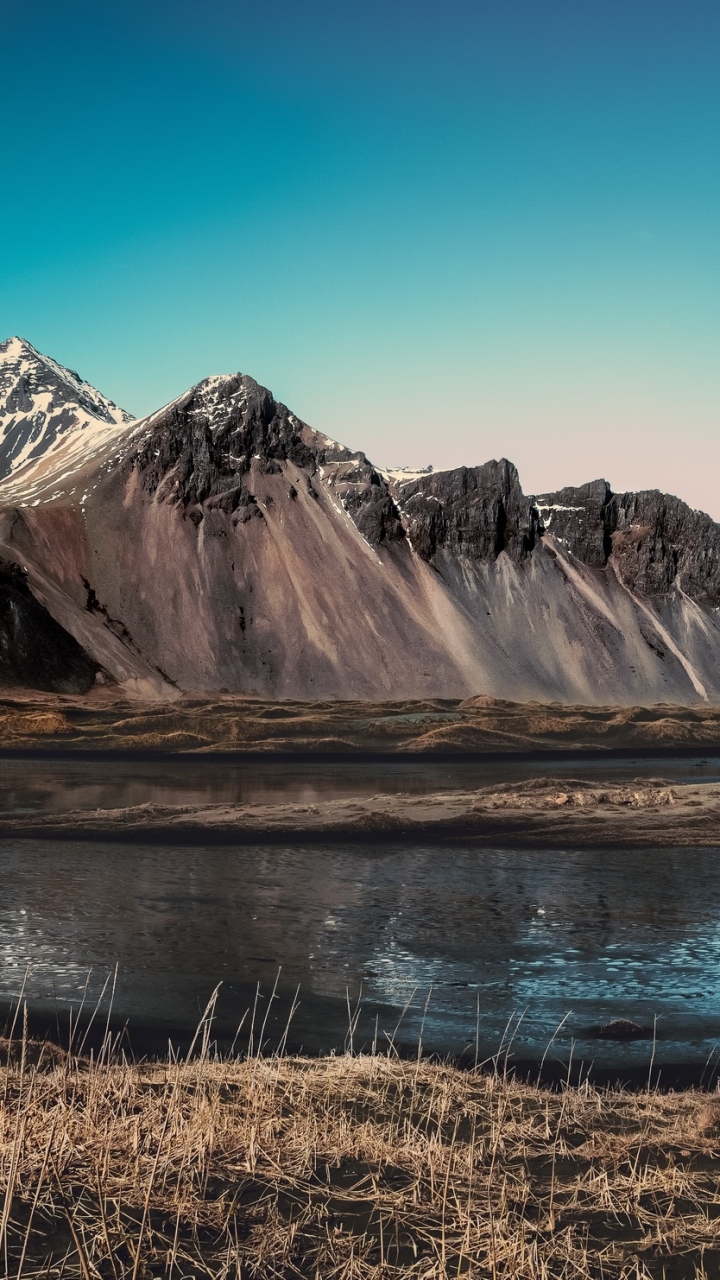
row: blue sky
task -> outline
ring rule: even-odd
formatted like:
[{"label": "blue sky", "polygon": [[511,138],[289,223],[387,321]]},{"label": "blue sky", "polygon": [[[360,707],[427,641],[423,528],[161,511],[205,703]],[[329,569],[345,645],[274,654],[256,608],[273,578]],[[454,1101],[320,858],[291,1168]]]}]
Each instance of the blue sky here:
[{"label": "blue sky", "polygon": [[720,5],[666,0],[497,0],[229,3],[225,0],[10,4],[1,0],[3,181],[0,203],[0,335],[19,333],[87,378],[136,415],[150,411],[206,374],[240,369],[256,377],[309,422],[387,465],[457,465],[505,455],[517,463],[527,493],[606,475],[616,488],[661,486],[720,516]]}]

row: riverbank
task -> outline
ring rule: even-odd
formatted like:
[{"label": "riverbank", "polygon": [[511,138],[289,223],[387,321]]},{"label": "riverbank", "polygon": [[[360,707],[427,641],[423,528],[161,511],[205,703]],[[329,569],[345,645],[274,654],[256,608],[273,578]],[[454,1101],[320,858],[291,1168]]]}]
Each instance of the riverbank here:
[{"label": "riverbank", "polygon": [[74,810],[0,816],[0,838],[15,837],[70,840],[128,840],[134,842],[243,844],[391,839],[469,840],[483,846],[511,844],[531,847],[647,846],[652,845],[706,847],[720,845],[720,783],[703,783],[674,786],[664,779],[641,779],[622,786],[576,779],[542,778],[467,791],[447,791],[429,795],[389,794],[312,803],[159,805],[150,803],[114,809]]},{"label": "riverbank", "polygon": [[0,751],[12,754],[23,752],[161,755],[192,754],[295,757],[382,756],[405,754],[450,756],[523,754],[535,752],[680,751],[720,750],[720,706],[593,707],[511,702],[483,696],[460,700],[294,702],[227,695],[211,699],[185,696],[163,703],[128,700],[109,687],[99,687],[86,697],[5,691],[0,697]]},{"label": "riverbank", "polygon": [[525,1280],[574,1275],[579,1280],[633,1276],[672,1280],[717,1276],[720,1264],[720,1105],[713,1094],[593,1089],[590,1085],[549,1090],[503,1076],[502,1071],[467,1072],[424,1060],[404,1063],[393,1057],[257,1058],[222,1062],[212,1059],[209,1024],[202,1026],[197,1045],[199,1059],[152,1064],[70,1058],[54,1046],[0,1042],[0,1246],[12,1276],[119,1276],[302,1277],[389,1277],[512,1276]]}]

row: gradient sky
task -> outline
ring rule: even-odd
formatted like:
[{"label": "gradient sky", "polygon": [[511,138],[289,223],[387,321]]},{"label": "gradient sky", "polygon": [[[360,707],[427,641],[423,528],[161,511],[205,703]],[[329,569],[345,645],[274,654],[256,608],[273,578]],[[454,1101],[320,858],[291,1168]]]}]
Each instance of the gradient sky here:
[{"label": "gradient sky", "polygon": [[720,517],[720,6],[716,0],[303,0],[202,0],[38,0],[30,6],[0,0],[2,132],[0,202],[0,338],[17,333],[73,368],[134,414],[149,412],[207,374],[240,370],[252,374],[311,424],[387,465],[449,466],[508,456],[530,494],[604,475],[616,489],[661,487]]}]

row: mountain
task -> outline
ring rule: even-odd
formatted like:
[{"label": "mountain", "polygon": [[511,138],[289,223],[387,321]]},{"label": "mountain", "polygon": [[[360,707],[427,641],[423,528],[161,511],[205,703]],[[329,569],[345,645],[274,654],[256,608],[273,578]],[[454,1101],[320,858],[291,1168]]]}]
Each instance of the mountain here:
[{"label": "mountain", "polygon": [[542,496],[525,496],[515,467],[506,460],[441,472],[388,471],[308,426],[247,375],[209,377],[149,418],[133,421],[77,378],[14,338],[1,346],[0,449],[25,439],[0,487],[0,671],[3,681],[57,689],[88,689],[94,679],[114,682],[141,695],[238,692],[288,699],[494,696],[509,699],[595,704],[720,701],[720,526],[675,498],[655,491],[615,495],[604,480]]},{"label": "mountain", "polygon": [[73,372],[42,355],[25,340],[15,337],[0,344],[0,480],[15,476],[22,481],[33,472],[38,484],[51,470],[56,474],[67,474],[90,463],[108,448],[133,419]]}]

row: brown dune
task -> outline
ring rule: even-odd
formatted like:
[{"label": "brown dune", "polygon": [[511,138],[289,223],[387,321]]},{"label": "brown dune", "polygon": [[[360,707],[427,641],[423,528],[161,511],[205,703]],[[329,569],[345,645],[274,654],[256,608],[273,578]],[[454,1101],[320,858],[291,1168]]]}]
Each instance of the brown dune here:
[{"label": "brown dune", "polygon": [[720,750],[720,706],[591,707],[512,702],[485,697],[374,702],[354,701],[276,701],[228,695],[210,699],[183,697],[168,703],[127,701],[109,688],[97,688],[88,697],[8,691],[0,699],[0,749],[172,753],[299,753],[349,754],[366,753],[473,754],[530,752]]}]

